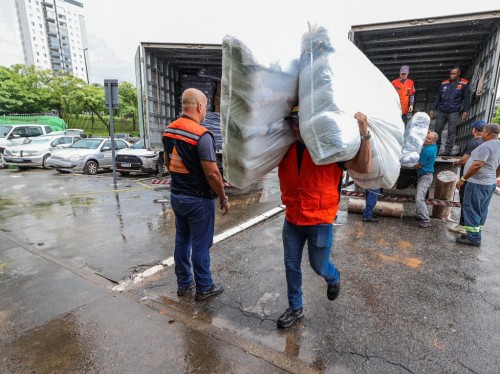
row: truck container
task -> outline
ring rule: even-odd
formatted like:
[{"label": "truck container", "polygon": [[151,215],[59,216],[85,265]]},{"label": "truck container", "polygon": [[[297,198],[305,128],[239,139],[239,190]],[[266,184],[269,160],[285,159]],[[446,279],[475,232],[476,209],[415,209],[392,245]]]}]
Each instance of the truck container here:
[{"label": "truck container", "polygon": [[143,43],[139,46],[135,57],[140,135],[147,149],[159,152],[161,163],[163,158],[163,152],[162,135],[167,125],[178,117],[181,113],[181,95],[184,89],[191,87],[197,88],[204,92],[208,99],[208,104],[206,120],[203,124],[214,134],[216,142],[218,167],[222,169],[222,140],[220,132],[220,84],[222,73],[222,45],[218,44]]},{"label": "truck container", "polygon": [[[450,68],[456,65],[461,67],[462,77],[469,80],[471,91],[471,106],[467,120],[459,124],[455,143],[459,145],[461,154],[472,137],[470,123],[478,119],[490,122],[494,115],[496,98],[500,73],[499,67],[500,53],[500,10],[477,13],[427,18],[352,26],[348,37],[385,75],[391,81],[399,76],[399,68],[403,65],[410,65],[409,78],[414,81],[416,90],[414,110],[430,112],[441,82],[448,78]],[[435,121],[431,121],[432,128]]]}]

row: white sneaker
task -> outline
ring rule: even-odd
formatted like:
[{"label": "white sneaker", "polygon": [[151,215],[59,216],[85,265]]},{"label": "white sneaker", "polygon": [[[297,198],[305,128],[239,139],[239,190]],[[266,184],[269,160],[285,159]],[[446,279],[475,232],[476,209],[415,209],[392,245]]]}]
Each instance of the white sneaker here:
[{"label": "white sneaker", "polygon": [[450,227],[449,230],[456,233],[465,234],[466,232],[464,227],[460,225],[455,225],[457,226]]}]

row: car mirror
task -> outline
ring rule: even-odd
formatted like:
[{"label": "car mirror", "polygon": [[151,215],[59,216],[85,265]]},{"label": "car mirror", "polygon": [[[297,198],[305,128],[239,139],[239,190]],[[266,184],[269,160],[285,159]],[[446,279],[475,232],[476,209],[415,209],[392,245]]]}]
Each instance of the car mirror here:
[{"label": "car mirror", "polygon": [[18,138],[20,138],[20,135],[16,134],[11,134],[9,137],[9,139]]},{"label": "car mirror", "polygon": [[105,151],[110,151],[111,149],[111,147],[107,146],[103,147],[102,149],[103,153]]}]

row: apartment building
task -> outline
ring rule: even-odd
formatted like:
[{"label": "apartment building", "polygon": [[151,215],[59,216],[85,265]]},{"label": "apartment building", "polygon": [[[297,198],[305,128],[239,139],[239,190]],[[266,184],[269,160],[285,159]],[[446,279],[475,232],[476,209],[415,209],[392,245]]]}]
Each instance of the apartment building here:
[{"label": "apartment building", "polygon": [[75,76],[88,82],[89,61],[83,10],[83,3],[75,0],[15,0],[17,17],[21,35],[25,64],[32,65],[55,72],[63,70],[71,73]]}]

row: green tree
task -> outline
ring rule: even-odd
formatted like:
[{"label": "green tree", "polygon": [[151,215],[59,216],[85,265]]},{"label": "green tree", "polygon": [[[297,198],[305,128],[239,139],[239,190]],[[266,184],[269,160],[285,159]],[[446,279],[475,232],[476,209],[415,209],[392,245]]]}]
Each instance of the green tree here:
[{"label": "green tree", "polygon": [[41,70],[34,67],[35,66],[14,65],[10,68],[0,67],[0,112],[7,113],[43,113],[51,110],[50,93],[48,83],[51,79],[51,72],[47,70]]},{"label": "green tree", "polygon": [[135,87],[130,83],[125,81],[119,83],[118,89],[119,99],[119,108],[118,115],[124,118],[132,118],[133,126],[133,130],[136,130],[137,99],[137,91]]},{"label": "green tree", "polygon": [[496,113],[492,121],[493,122],[499,124],[500,124],[500,98],[499,96],[496,100]]}]

